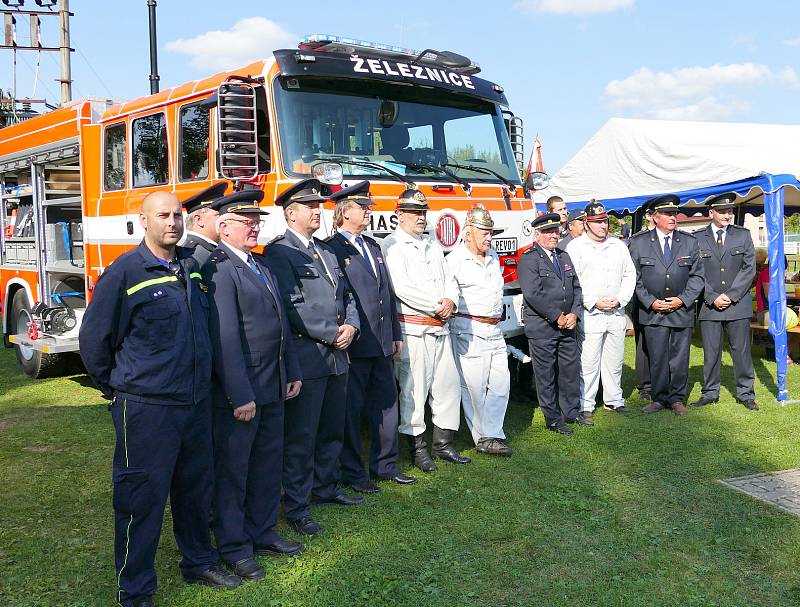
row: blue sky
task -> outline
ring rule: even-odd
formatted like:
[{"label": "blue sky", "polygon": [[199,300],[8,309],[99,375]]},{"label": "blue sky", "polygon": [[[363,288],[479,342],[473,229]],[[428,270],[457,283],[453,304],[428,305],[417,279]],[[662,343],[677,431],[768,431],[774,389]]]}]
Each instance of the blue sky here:
[{"label": "blue sky", "polygon": [[[171,86],[267,55],[271,49],[295,45],[302,35],[325,32],[421,49],[450,49],[469,56],[483,66],[482,76],[504,86],[513,111],[525,120],[527,156],[536,133],[541,137],[546,171],[554,175],[611,116],[800,124],[800,2],[788,0],[756,3],[744,0],[517,0],[442,2],[408,0],[400,3],[350,1],[341,3],[306,0],[299,2],[160,0],[158,7],[159,68],[162,86]],[[149,92],[146,0],[71,0],[72,26],[74,95],[131,99]],[[57,55],[45,53],[41,59],[36,95],[59,101]],[[19,54],[17,87],[19,96],[32,95],[36,53]],[[11,88],[11,52],[0,50],[0,88]],[[57,42],[56,18],[43,19],[44,43]],[[27,22],[20,26],[20,43],[27,38]]]}]

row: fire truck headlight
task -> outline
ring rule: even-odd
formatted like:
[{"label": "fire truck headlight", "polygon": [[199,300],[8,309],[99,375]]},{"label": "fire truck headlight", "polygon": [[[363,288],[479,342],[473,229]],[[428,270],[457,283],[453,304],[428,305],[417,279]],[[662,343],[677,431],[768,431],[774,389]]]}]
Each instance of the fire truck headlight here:
[{"label": "fire truck headlight", "polygon": [[343,168],[341,164],[333,162],[321,162],[316,164],[312,168],[312,176],[320,181],[321,183],[329,185],[340,185],[343,180]]}]

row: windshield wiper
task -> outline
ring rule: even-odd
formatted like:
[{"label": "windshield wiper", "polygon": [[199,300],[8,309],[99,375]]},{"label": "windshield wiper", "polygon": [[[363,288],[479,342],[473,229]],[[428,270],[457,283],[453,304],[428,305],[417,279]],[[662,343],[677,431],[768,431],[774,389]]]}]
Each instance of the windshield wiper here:
[{"label": "windshield wiper", "polygon": [[491,174],[501,180],[504,184],[510,188],[514,189],[517,187],[512,182],[495,171],[486,167],[471,165],[463,165],[461,164],[448,162],[445,166],[453,167],[464,170],[470,170],[487,174]]},{"label": "windshield wiper", "polygon": [[319,162],[333,161],[365,168],[371,168],[381,170],[412,187],[412,188],[416,188],[416,184],[407,177],[399,173],[380,164],[367,161],[353,160],[345,156],[329,156],[327,157],[318,159]]},{"label": "windshield wiper", "polygon": [[441,166],[418,163],[413,163],[398,161],[395,160],[394,163],[401,165],[416,171],[427,170],[433,172],[441,173],[446,175],[456,182],[460,184],[468,194],[471,192],[472,186],[466,181],[456,175],[456,174]]}]

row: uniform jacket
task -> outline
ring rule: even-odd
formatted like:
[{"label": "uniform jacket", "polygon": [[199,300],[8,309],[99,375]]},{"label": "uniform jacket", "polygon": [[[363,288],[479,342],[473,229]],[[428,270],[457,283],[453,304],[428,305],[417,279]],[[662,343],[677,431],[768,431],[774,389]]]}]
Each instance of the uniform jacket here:
[{"label": "uniform jacket", "polygon": [[582,304],[582,291],[576,271],[568,254],[559,248],[555,249],[561,270],[561,277],[557,274],[549,253],[537,243],[522,254],[518,268],[518,278],[524,301],[523,321],[526,337],[544,337],[561,332],[556,323],[561,313],[567,314],[574,313],[580,320]]},{"label": "uniform jacket", "polygon": [[236,408],[252,401],[259,405],[284,401],[287,382],[303,379],[292,342],[287,317],[280,294],[275,291],[279,285],[259,256],[253,255],[256,263],[267,278],[271,288],[267,287],[248,265],[224,246],[218,246],[211,255],[202,270],[208,293],[210,308],[210,330],[214,354],[214,377],[213,390],[215,406]]},{"label": "uniform jacket", "polygon": [[[726,229],[726,235],[721,248],[717,246],[715,230],[713,224],[693,234],[697,239],[703,264],[705,284],[703,296],[700,304],[699,319],[719,321],[749,318],[752,316],[752,297],[750,290],[755,274],[755,250],[749,230],[739,226],[729,225]],[[713,307],[713,301],[724,292],[733,302],[727,309],[720,311]]]},{"label": "uniform jacket", "polygon": [[[439,305],[439,301],[444,298],[450,299],[457,307],[459,295],[458,285],[447,266],[441,246],[427,234],[417,239],[399,227],[382,241],[381,246],[395,292],[398,313],[402,315],[422,315],[433,316]],[[448,334],[449,330],[447,323],[443,326],[430,326],[401,321],[401,329],[404,334]]]},{"label": "uniform jacket", "polygon": [[81,357],[90,376],[107,399],[115,394],[152,404],[192,405],[205,399],[210,393],[211,363],[211,343],[208,330],[208,301],[201,287],[201,273],[189,250],[177,247],[177,258],[182,268],[182,279],[164,266],[143,243],[116,259],[103,273],[94,288],[92,300],[84,314],[79,335]]},{"label": "uniform jacket", "polygon": [[351,288],[359,314],[360,322],[360,331],[358,339],[354,340],[348,350],[350,357],[361,358],[383,356],[390,356],[393,352],[392,341],[402,341],[402,336],[396,310],[396,304],[392,286],[380,246],[371,238],[364,235],[364,241],[375,263],[377,275],[372,272],[368,261],[359,250],[342,233],[336,233],[326,241],[334,251]]},{"label": "uniform jacket", "polygon": [[[637,272],[636,294],[638,303],[638,314],[639,322],[644,325],[657,325],[676,328],[689,328],[694,326],[695,320],[694,305],[703,288],[703,261],[700,255],[697,239],[689,233],[678,230],[673,231],[671,241],[672,260],[669,266],[665,265],[661,246],[656,229],[638,233],[632,237],[629,250]],[[678,297],[684,302],[684,306],[672,312],[666,313],[655,312],[650,308],[655,299],[664,299],[669,297]]]},{"label": "uniform jacket", "polygon": [[285,235],[272,241],[265,249],[264,258],[277,279],[286,309],[297,355],[300,362],[304,379],[310,379],[347,373],[349,361],[346,351],[336,349],[333,345],[340,325],[348,324],[360,329],[359,315],[352,293],[333,249],[326,243],[314,238],[314,244],[331,275],[318,269],[311,254],[304,244],[288,229]]},{"label": "uniform jacket", "polygon": [[192,251],[192,255],[195,259],[200,267],[202,267],[216,248],[216,244],[213,244],[191,232],[187,232],[186,237],[182,246]]}]

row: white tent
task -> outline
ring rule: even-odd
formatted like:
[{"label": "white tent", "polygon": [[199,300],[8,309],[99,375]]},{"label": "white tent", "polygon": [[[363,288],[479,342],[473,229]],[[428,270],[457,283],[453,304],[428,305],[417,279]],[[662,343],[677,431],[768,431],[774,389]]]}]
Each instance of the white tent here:
[{"label": "white tent", "polygon": [[770,276],[770,331],[775,341],[777,368],[778,401],[787,401],[786,378],[787,345],[785,325],[786,311],[783,234],[784,206],[800,206],[800,125],[782,125],[614,119],[608,121],[576,155],[552,178],[550,188],[536,193],[534,200],[542,204],[549,196],[560,195],[571,209],[581,207],[594,197],[612,211],[636,211],[648,198],[669,192],[678,195],[683,205],[699,206],[709,197],[725,192],[736,192],[742,211],[766,214]]},{"label": "white tent", "polygon": [[[664,193],[678,193],[683,203],[700,202],[717,193],[734,190],[750,206],[761,205],[760,195],[771,189],[766,175],[774,176],[773,186],[797,184],[796,176],[800,173],[800,125],[782,125],[645,120],[611,118],[552,179],[550,187],[537,193],[535,199],[539,204],[552,195],[559,195],[569,203],[585,203],[592,198],[603,201],[610,210],[636,210],[647,198]],[[800,191],[789,187],[785,193],[787,205],[800,206]],[[731,184],[733,188],[718,187]]]}]

